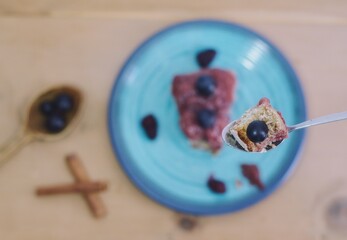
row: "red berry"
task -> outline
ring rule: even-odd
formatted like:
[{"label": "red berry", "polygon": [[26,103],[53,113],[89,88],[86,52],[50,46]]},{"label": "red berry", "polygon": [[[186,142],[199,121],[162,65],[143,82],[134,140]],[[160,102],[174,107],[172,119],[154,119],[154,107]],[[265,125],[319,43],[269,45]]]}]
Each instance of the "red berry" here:
[{"label": "red berry", "polygon": [[226,187],[224,182],[220,180],[215,179],[213,176],[210,176],[208,180],[207,184],[211,191],[215,192],[216,193],[221,194],[226,192]]},{"label": "red berry", "polygon": [[241,167],[243,175],[248,179],[250,184],[253,185],[257,186],[260,190],[263,190],[264,188],[264,186],[260,179],[258,167],[256,165],[252,164],[242,164]]}]

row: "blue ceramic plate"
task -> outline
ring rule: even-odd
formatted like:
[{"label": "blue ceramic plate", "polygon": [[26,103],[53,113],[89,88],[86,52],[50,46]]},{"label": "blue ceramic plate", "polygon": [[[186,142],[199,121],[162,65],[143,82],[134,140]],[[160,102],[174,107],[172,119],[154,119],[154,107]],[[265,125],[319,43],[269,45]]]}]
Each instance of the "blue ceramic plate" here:
[{"label": "blue ceramic plate", "polygon": [[[197,52],[207,48],[214,48],[218,52],[211,66],[233,71],[237,77],[237,84],[234,103],[230,110],[231,119],[239,118],[245,110],[255,105],[261,97],[266,96],[271,100],[273,106],[281,112],[289,125],[306,120],[305,102],[298,78],[285,58],[276,47],[262,36],[247,28],[231,23],[209,20],[201,20],[181,23],[164,29],[147,40],[132,54],[123,67],[113,88],[109,104],[109,130],[113,146],[118,160],[133,183],[147,195],[158,202],[177,211],[193,214],[217,214],[235,211],[251,206],[268,196],[285,180],[298,158],[304,137],[304,131],[296,131],[279,147],[265,154],[246,153],[224,146],[217,156],[208,152],[192,148],[179,126],[179,116],[171,90],[172,78],[177,74],[199,71],[195,58]],[[263,192],[250,185],[242,175],[240,167],[244,163],[257,164],[266,187]],[[159,123],[158,135],[155,140],[149,140],[140,125],[141,119],[149,113],[155,114]],[[223,180],[227,186],[227,193],[218,195],[208,189],[206,182],[212,172],[216,178]],[[237,188],[234,183],[238,180],[242,182],[242,187]]]}]

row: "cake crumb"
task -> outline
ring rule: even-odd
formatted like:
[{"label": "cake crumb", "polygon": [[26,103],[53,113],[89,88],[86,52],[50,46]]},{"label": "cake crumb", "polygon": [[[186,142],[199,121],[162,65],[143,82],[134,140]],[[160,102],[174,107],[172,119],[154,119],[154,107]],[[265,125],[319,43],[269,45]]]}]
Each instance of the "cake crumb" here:
[{"label": "cake crumb", "polygon": [[237,189],[242,187],[243,185],[242,181],[238,179],[236,179],[235,182],[235,186]]}]

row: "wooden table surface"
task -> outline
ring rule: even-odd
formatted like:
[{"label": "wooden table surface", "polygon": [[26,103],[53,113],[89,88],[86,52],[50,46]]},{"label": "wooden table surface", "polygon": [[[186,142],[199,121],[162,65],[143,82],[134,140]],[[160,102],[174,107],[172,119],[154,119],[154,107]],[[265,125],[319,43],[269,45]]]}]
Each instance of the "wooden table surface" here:
[{"label": "wooden table surface", "polygon": [[[282,187],[264,201],[246,210],[230,215],[196,218],[197,224],[193,230],[187,232],[178,225],[181,215],[159,205],[145,196],[130,183],[115,159],[109,140],[106,123],[107,103],[114,80],[123,62],[140,42],[161,28],[178,21],[203,17],[224,19],[240,23],[250,27],[270,38],[285,54],[292,63],[301,79],[306,96],[309,118],[347,109],[347,2],[342,0],[326,1],[250,1],[204,0],[199,4],[187,1],[152,0],[138,1],[107,0],[99,1],[54,1],[34,0],[29,4],[19,0],[0,2],[0,144],[6,143],[19,129],[25,115],[26,105],[37,92],[56,84],[67,83],[75,85],[82,89],[86,98],[86,110],[80,123],[70,136],[61,141],[51,142],[34,142],[23,149],[0,169],[0,240],[57,240],[96,239],[175,240],[194,239],[198,240],[225,239],[292,240],[347,239],[347,233],[333,228],[326,221],[327,210],[335,200],[342,199],[347,202],[347,155],[344,148],[347,137],[347,123],[341,122],[309,129],[306,144],[299,164],[290,178]],[[69,182],[73,179],[63,159],[69,153],[76,153],[81,157],[93,179],[109,181],[109,190],[100,194],[108,208],[108,215],[101,219],[93,218],[82,198],[76,194],[44,198],[37,197],[34,193],[36,187],[40,185]],[[346,208],[341,204],[332,216],[346,226]]]}]

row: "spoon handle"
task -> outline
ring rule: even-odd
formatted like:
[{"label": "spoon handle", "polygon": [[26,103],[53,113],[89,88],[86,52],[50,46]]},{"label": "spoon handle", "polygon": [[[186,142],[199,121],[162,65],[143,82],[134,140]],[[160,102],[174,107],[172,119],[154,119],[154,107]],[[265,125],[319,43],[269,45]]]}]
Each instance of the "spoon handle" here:
[{"label": "spoon handle", "polygon": [[317,125],[333,122],[342,120],[347,119],[347,111],[345,112],[341,112],[319,117],[314,119],[308,120],[304,122],[294,125],[288,127],[288,131],[290,132],[296,130],[312,126]]},{"label": "spoon handle", "polygon": [[8,160],[9,160],[11,156],[19,150],[23,146],[28,143],[31,139],[29,135],[28,135],[23,132],[19,134],[10,140],[2,146],[0,146],[0,167]]}]

